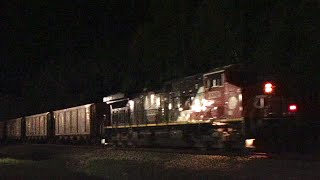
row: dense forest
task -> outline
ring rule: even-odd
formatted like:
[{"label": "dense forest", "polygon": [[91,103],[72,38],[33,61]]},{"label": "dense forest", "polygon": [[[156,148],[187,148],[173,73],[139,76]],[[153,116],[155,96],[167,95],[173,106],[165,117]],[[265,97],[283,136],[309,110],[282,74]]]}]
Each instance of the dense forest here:
[{"label": "dense forest", "polygon": [[66,2],[62,3],[37,2],[25,4],[11,3],[4,7],[3,37],[3,55],[1,65],[1,117],[11,117],[34,113],[96,101],[109,94],[121,91],[128,93],[138,92],[145,88],[150,90],[159,88],[164,81],[197,73],[205,72],[213,68],[233,63],[255,64],[259,68],[278,74],[300,92],[302,101],[312,102],[310,106],[319,106],[319,86],[320,82],[317,60],[320,56],[319,52],[320,40],[319,1],[311,0],[300,1],[294,0],[273,1],[267,0],[255,1],[181,0],[170,0],[154,1],[142,0],[120,1],[110,0],[102,3],[79,2],[75,4]]}]

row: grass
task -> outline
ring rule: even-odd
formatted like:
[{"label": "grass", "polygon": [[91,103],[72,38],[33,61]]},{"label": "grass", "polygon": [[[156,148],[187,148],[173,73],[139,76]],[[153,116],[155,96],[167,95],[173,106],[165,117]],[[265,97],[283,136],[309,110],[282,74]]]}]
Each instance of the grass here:
[{"label": "grass", "polygon": [[29,161],[20,160],[9,158],[1,158],[0,161],[0,167],[11,165],[16,165],[30,163]]}]

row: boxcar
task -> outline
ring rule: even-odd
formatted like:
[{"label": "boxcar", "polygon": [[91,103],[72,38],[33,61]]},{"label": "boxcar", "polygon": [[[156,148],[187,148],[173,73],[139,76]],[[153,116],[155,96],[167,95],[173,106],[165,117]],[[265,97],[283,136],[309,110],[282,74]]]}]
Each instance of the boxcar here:
[{"label": "boxcar", "polygon": [[85,105],[79,106],[60,110],[54,111],[53,110],[55,128],[54,133],[55,137],[60,141],[67,141],[72,142],[76,141],[94,142],[99,142],[101,131],[104,116],[104,112],[103,114],[105,104],[87,104]]},{"label": "boxcar", "polygon": [[12,141],[19,141],[23,140],[24,134],[25,130],[24,132],[25,127],[23,121],[24,123],[24,119],[22,118],[17,118],[15,119],[7,120],[6,125],[6,136],[7,140]]},{"label": "boxcar", "polygon": [[38,140],[36,141],[42,140],[46,140],[51,134],[51,119],[50,114],[49,112],[45,112],[47,113],[38,114],[30,116],[25,117],[26,129],[26,139],[29,140]]}]

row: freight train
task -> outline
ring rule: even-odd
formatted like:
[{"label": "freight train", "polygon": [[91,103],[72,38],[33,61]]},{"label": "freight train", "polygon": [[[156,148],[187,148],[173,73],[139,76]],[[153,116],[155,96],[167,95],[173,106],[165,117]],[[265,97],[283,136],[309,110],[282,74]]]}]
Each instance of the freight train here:
[{"label": "freight train", "polygon": [[285,122],[291,124],[297,123],[299,107],[295,99],[288,96],[288,88],[272,77],[259,74],[257,70],[252,70],[240,65],[228,65],[208,72],[166,82],[160,90],[144,91],[138,94],[125,95],[120,93],[103,98],[103,102],[84,105],[0,122],[0,134],[1,142],[5,141],[67,143],[81,142],[86,143],[101,143],[106,145],[123,146],[156,146],[179,147],[216,148],[255,148],[259,146],[263,147],[270,137],[276,137],[275,127]]}]

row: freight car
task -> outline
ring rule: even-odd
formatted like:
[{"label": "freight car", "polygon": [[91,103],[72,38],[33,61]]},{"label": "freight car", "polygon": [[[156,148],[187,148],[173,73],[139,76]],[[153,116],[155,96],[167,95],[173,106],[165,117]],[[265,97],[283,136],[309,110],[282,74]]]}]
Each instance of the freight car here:
[{"label": "freight car", "polygon": [[13,141],[18,142],[19,142],[23,141],[25,134],[25,122],[23,117],[20,117],[22,118],[18,118],[9,120],[6,121],[6,140],[9,142]]},{"label": "freight car", "polygon": [[59,110],[53,111],[54,123],[55,127],[54,131],[54,135],[55,141],[62,142],[77,142],[96,143],[100,143],[102,125],[107,115],[105,105],[106,104],[97,103],[95,104],[88,104],[80,106]]},{"label": "freight car", "polygon": [[44,113],[8,120],[0,122],[0,138],[1,142],[18,142],[41,143],[87,143],[87,144],[100,142],[102,129],[104,121],[107,120],[109,108],[103,103],[94,103],[88,104]]},{"label": "freight car", "polygon": [[53,126],[51,118],[51,113],[49,112],[45,112],[47,113],[43,113],[25,117],[25,123],[26,131],[25,129],[26,135],[26,139],[27,141],[36,142],[44,142],[48,141],[49,138],[52,137],[52,132]]},{"label": "freight car", "polygon": [[110,124],[104,127],[105,133],[105,137],[101,142],[105,144],[112,144],[122,146],[130,145],[134,146],[145,145],[156,145],[186,147],[215,148],[241,148],[245,146],[248,148],[254,148],[258,144],[257,141],[261,142],[265,140],[258,132],[272,122],[282,122],[286,120],[292,120],[296,117],[297,105],[289,101],[290,98],[275,92],[275,85],[271,78],[265,79],[261,78],[261,76],[236,65],[231,65],[215,69],[210,72],[203,74],[180,79],[166,83],[164,88],[160,91],[146,92],[127,98],[123,96],[111,96],[104,98],[104,102],[110,106]]}]

